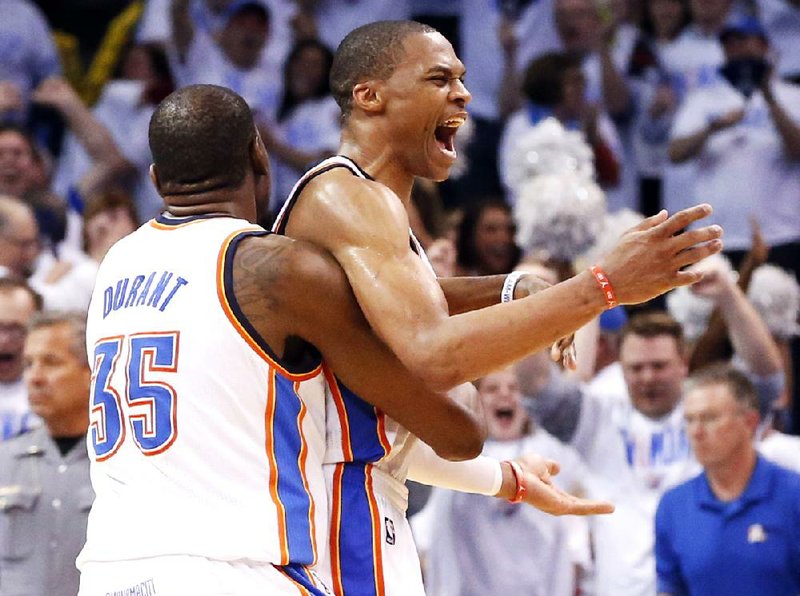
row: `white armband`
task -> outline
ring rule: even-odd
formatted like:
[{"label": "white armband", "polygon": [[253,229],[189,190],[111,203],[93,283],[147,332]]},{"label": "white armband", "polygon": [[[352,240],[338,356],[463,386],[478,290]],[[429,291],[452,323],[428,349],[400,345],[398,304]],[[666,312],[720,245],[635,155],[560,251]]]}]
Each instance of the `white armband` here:
[{"label": "white armband", "polygon": [[479,456],[471,460],[456,462],[449,461],[440,457],[426,444],[418,440],[408,457],[409,466],[408,471],[408,479],[424,484],[462,492],[494,496],[501,490],[503,476],[500,461],[486,456]]},{"label": "white armband", "polygon": [[504,303],[511,302],[513,299],[515,289],[520,279],[526,273],[522,271],[514,271],[509,274],[505,278],[501,292],[501,302]]}]

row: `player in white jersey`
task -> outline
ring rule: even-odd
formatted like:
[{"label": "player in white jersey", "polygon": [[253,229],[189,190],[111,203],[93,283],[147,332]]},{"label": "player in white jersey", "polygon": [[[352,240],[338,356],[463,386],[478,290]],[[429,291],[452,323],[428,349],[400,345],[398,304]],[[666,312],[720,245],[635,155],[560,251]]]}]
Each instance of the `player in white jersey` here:
[{"label": "player in white jersey", "polygon": [[[672,287],[693,282],[680,267],[721,249],[720,228],[712,227],[675,235],[684,224],[706,217],[710,208],[702,205],[668,218],[664,212],[628,232],[603,264],[560,285],[507,304],[496,305],[505,286],[507,298],[523,298],[532,287],[499,278],[435,280],[412,246],[406,209],[415,175],[442,181],[456,158],[452,142],[470,97],[463,83],[464,68],[449,44],[437,31],[414,22],[377,22],[354,30],[338,47],[331,76],[332,90],[343,113],[343,135],[338,157],[322,164],[298,183],[276,227],[289,236],[309,240],[330,251],[345,270],[367,320],[400,360],[431,387],[448,387],[474,379],[557,341],[594,317],[614,302],[631,303],[646,300]],[[405,467],[419,457],[427,463],[413,466],[452,488],[465,488],[473,461],[461,464],[440,462],[403,431],[389,432],[394,426],[376,402],[331,378],[333,416],[328,421],[340,424],[338,446],[334,428],[328,427],[329,490],[331,495],[331,543],[334,590],[344,594],[412,594],[421,592],[416,552],[409,547],[404,513]],[[502,479],[485,493],[517,497],[521,486],[531,492],[523,499],[553,513],[609,511],[608,504],[579,501],[556,491],[529,471],[521,470],[518,484],[510,464],[502,466]],[[426,407],[425,400],[409,394],[405,399],[422,412]],[[411,433],[423,439],[424,424],[414,430],[400,421]],[[387,394],[392,393],[393,378],[386,377]],[[610,278],[617,290],[608,292]]]},{"label": "player in white jersey", "polygon": [[[374,337],[359,310],[343,273],[331,258],[308,245],[274,235],[251,223],[269,195],[268,159],[246,103],[229,89],[201,84],[177,91],[158,106],[150,123],[153,180],[168,210],[113,246],[100,267],[88,317],[87,341],[92,369],[89,444],[92,483],[97,496],[89,520],[86,544],[79,558],[82,596],[117,594],[208,595],[235,594],[324,594],[326,589],[308,568],[326,557],[328,512],[322,466],[325,450],[324,367],[329,364],[354,390],[375,400],[384,394],[387,374],[396,380],[398,395],[422,393],[430,403],[430,444],[448,458],[474,457],[485,433],[480,409],[469,406],[474,396],[462,395],[461,401],[428,389],[405,371],[390,351]],[[400,400],[383,399],[387,412],[411,425],[417,424]]]}]

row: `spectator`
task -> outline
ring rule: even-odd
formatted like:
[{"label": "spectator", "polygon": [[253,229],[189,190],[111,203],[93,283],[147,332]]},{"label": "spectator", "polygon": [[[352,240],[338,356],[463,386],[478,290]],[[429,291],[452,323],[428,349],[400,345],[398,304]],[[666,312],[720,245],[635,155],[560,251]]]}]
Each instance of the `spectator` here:
[{"label": "spectator", "polygon": [[776,73],[786,81],[796,84],[800,84],[800,2],[796,0],[756,0],[755,2],[760,20],[764,25],[769,37],[772,41],[773,51],[777,59],[776,68]]},{"label": "spectator", "polygon": [[338,106],[330,93],[329,74],[333,56],[332,52],[319,41],[311,39],[299,42],[294,46],[285,63],[283,73],[283,95],[277,111],[275,126],[260,126],[260,132],[271,157],[273,183],[271,205],[276,214],[290,193],[294,185],[308,166],[335,153],[339,143],[340,130]]},{"label": "spectator", "polygon": [[172,48],[172,67],[178,86],[201,83],[215,84],[232,89],[245,99],[259,122],[274,123],[282,91],[279,63],[265,53],[271,34],[271,14],[268,8],[259,2],[238,0],[230,3],[225,10],[226,21],[216,37],[196,27],[189,13],[189,0],[172,0],[171,12],[174,32]]},{"label": "spectator", "polygon": [[349,0],[345,3],[335,0],[296,0],[299,9],[294,21],[296,36],[301,39],[318,38],[329,48],[336,48],[348,32],[360,26],[374,21],[387,20],[402,20],[410,17],[410,8],[408,0]]},{"label": "spectator", "polygon": [[[732,0],[689,0],[691,20],[672,44],[661,52],[661,59],[675,91],[679,105],[683,102],[688,93],[714,83],[718,77],[718,70],[725,60],[719,38],[719,34],[732,13]],[[675,164],[670,162],[666,164],[662,182],[662,204],[671,212],[679,209],[695,200],[693,189],[696,168],[694,163]]]},{"label": "spectator", "polygon": [[42,80],[59,73],[60,67],[58,57],[49,26],[38,7],[30,0],[0,0],[0,80],[0,123],[11,121],[22,124],[27,120],[30,93]]},{"label": "spectator", "polygon": [[[411,522],[425,562],[426,593],[430,596],[482,596],[488,594],[540,594],[550,596],[574,596],[576,588],[578,562],[588,562],[585,519],[549,516],[537,510],[475,495],[454,492],[438,488],[433,490],[429,503]],[[569,492],[585,492],[588,473],[575,451],[534,425],[527,415],[513,370],[505,369],[489,375],[476,383],[487,417],[489,440],[485,443],[484,454],[501,459],[518,457],[523,453],[535,453],[544,458],[557,459],[568,473],[554,477],[553,482]],[[579,556],[571,543],[576,535],[585,547],[585,557]]]},{"label": "spectator", "polygon": [[547,53],[532,61],[526,69],[523,88],[527,106],[510,116],[503,133],[498,157],[502,179],[506,187],[510,186],[508,171],[510,158],[517,152],[517,145],[520,138],[547,118],[554,117],[567,129],[580,131],[593,152],[597,181],[606,188],[618,186],[620,179],[620,144],[615,127],[606,114],[598,111],[597,107],[586,100],[586,82],[579,58],[575,55],[558,53]]},{"label": "spectator", "polygon": [[85,277],[72,269],[72,263],[58,260],[50,249],[43,249],[39,234],[39,229],[32,210],[26,203],[12,197],[0,196],[0,250],[0,268],[5,269],[5,274],[27,281],[38,292],[43,296],[45,307],[51,310],[61,307],[73,307],[79,310],[87,307],[93,284],[93,277]]},{"label": "spectator", "polygon": [[728,368],[710,368],[692,377],[687,388],[684,407],[687,429],[694,453],[705,472],[666,493],[660,502],[656,516],[656,551],[659,594],[727,595],[732,594],[787,595],[800,593],[800,476],[765,460],[757,454],[752,442],[758,422],[758,400],[755,390],[744,375]]},{"label": "spectator", "polygon": [[460,54],[468,71],[468,83],[472,98],[470,106],[470,119],[474,126],[474,134],[467,146],[466,152],[470,166],[464,176],[453,183],[458,199],[447,203],[469,204],[482,196],[499,193],[502,187],[498,171],[497,152],[505,119],[521,106],[520,74],[526,64],[541,53],[558,49],[558,43],[553,16],[553,0],[539,0],[531,2],[498,2],[494,0],[461,0],[459,23]]},{"label": "spectator", "polygon": [[639,186],[639,211],[648,216],[658,212],[662,204],[662,180],[668,160],[667,151],[670,127],[678,106],[680,88],[675,75],[669,71],[666,62],[667,57],[684,29],[690,22],[688,0],[648,0],[644,5],[645,12],[641,27],[642,31],[633,52],[626,72],[635,95],[636,113],[630,130],[631,140],[631,157],[637,170]]},{"label": "spectator", "polygon": [[38,185],[38,174],[33,140],[22,127],[6,124],[8,125],[0,125],[0,193],[10,195],[22,199]]},{"label": "spectator", "polygon": [[748,216],[756,216],[766,242],[771,248],[768,260],[800,275],[800,216],[796,200],[800,193],[800,89],[771,77],[767,57],[769,46],[764,29],[754,19],[743,19],[723,29],[721,39],[725,52],[725,63],[716,82],[692,93],[681,107],[676,118],[669,149],[670,159],[677,163],[692,161],[698,166],[692,197],[714,205],[713,219],[725,228],[726,250],[736,265],[750,246],[751,234]]},{"label": "spectator", "polygon": [[57,596],[72,596],[78,592],[79,574],[75,566],[75,560],[85,541],[87,517],[94,497],[89,478],[89,462],[85,437],[88,427],[88,411],[87,406],[90,371],[87,361],[85,338],[85,314],[43,313],[31,321],[24,349],[24,374],[31,409],[44,421],[43,426],[0,444],[0,580],[3,594],[21,594]]},{"label": "spectator", "polygon": [[[688,478],[696,469],[686,437],[682,405],[682,384],[687,374],[682,331],[679,325],[665,313],[654,312],[633,315],[623,330],[620,357],[629,398],[601,398],[581,391],[541,392],[535,397],[537,414],[541,425],[576,448],[592,471],[602,480],[598,493],[616,504],[615,515],[592,519],[597,594],[612,596],[642,595],[655,593],[652,525],[658,500],[665,490]],[[775,399],[780,390],[775,381],[776,374],[782,369],[774,346],[761,346],[760,359],[773,354],[772,369],[755,376],[763,401]],[[533,395],[529,388],[537,382],[530,379],[524,360],[518,367],[523,393]],[[744,355],[753,353],[758,349],[753,345],[744,349]],[[745,367],[757,368],[759,363],[746,361]],[[740,318],[737,314],[728,325],[738,324]],[[750,340],[757,342],[764,334],[755,334]]]},{"label": "spectator", "polygon": [[519,261],[522,252],[514,241],[514,225],[510,208],[501,198],[489,198],[471,205],[466,208],[459,226],[456,244],[457,265],[461,275],[486,275],[505,274],[511,272]]},{"label": "spectator", "polygon": [[0,442],[33,428],[38,421],[28,405],[27,392],[23,379],[23,348],[29,321],[42,306],[42,298],[23,281],[13,278],[0,278]]},{"label": "spectator", "polygon": [[[162,210],[163,204],[149,178],[150,152],[147,143],[147,126],[156,104],[173,90],[174,85],[165,52],[155,45],[133,45],[124,53],[118,75],[106,84],[98,102],[89,113],[67,89],[59,89],[57,94],[42,99],[59,102],[55,107],[80,114],[81,120],[67,118],[71,133],[67,135],[55,175],[53,186],[57,193],[68,198],[78,217],[88,195],[116,186],[130,191],[134,196],[139,212],[152,218]],[[71,229],[70,241],[77,247],[80,234],[78,229]]]}]

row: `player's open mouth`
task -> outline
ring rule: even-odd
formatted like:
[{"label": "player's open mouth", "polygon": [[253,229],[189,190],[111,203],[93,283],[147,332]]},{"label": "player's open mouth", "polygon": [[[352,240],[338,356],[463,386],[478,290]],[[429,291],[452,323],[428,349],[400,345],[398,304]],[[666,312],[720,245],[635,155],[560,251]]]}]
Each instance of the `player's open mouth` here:
[{"label": "player's open mouth", "polygon": [[453,159],[457,158],[457,153],[455,149],[455,137],[459,127],[463,125],[466,119],[464,115],[457,115],[451,117],[440,125],[436,127],[434,135],[437,145],[441,151]]}]

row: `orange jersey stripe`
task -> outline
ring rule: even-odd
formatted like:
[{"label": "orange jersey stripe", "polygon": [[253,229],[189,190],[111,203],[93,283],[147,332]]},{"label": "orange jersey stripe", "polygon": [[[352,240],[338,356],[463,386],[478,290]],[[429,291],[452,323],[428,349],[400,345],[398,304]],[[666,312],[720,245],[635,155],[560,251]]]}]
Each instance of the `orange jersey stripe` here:
[{"label": "orange jersey stripe", "polygon": [[338,415],[342,432],[342,446],[343,456],[346,461],[353,461],[354,457],[350,434],[350,426],[343,398],[335,376],[327,365],[323,363],[323,372],[331,392]]},{"label": "orange jersey stripe", "polygon": [[241,230],[231,233],[225,240],[218,256],[217,265],[217,293],[222,308],[229,321],[240,335],[255,352],[271,366],[277,369],[290,380],[303,381],[314,377],[319,374],[321,365],[306,373],[300,374],[293,373],[285,369],[281,364],[277,362],[266,352],[257,343],[244,328],[234,313],[228,300],[225,290],[224,276],[225,272],[225,257],[232,241],[243,232],[259,230],[256,227],[251,230]]},{"label": "orange jersey stripe", "polygon": [[315,508],[315,502],[309,486],[308,479],[305,472],[308,453],[308,446],[303,429],[303,422],[307,413],[307,409],[299,394],[300,382],[294,382],[294,391],[300,405],[300,410],[297,424],[298,432],[301,442],[301,448],[298,457],[298,466],[301,476],[304,488],[309,498],[309,520],[310,538],[313,554],[313,560],[312,565],[316,563],[318,559],[318,555],[316,547]]},{"label": "orange jersey stripe", "polygon": [[373,536],[373,555],[375,588],[377,596],[385,596],[384,576],[382,564],[382,543],[380,517],[377,504],[375,500],[371,473],[373,468],[372,464],[365,466],[365,487],[369,505]]},{"label": "orange jersey stripe", "polygon": [[344,468],[344,463],[339,463],[335,465],[332,484],[332,490],[330,524],[330,545],[331,573],[334,592],[338,594],[344,594],[341,565],[341,554],[339,546],[341,527],[342,483]]},{"label": "orange jersey stripe", "polygon": [[276,373],[275,369],[270,369],[268,380],[268,391],[265,418],[265,447],[270,469],[270,477],[269,488],[272,499],[276,507],[278,531],[281,545],[281,565],[289,564],[289,553],[286,514],[285,509],[279,497],[278,490],[278,468],[273,435],[277,402],[276,395]]}]

